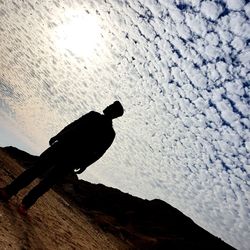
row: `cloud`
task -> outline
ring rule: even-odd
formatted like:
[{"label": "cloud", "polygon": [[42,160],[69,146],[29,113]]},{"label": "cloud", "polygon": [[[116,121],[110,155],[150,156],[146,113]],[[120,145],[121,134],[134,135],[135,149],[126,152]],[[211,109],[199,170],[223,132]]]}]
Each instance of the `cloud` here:
[{"label": "cloud", "polygon": [[[250,228],[249,197],[250,176],[249,161],[250,122],[249,117],[249,14],[250,4],[244,1],[150,1],[124,1],[94,2],[78,1],[71,4],[62,1],[52,2],[49,7],[46,3],[24,3],[18,4],[11,2],[7,5],[0,4],[1,10],[0,22],[6,24],[0,28],[1,45],[0,70],[0,103],[2,111],[7,117],[12,117],[26,136],[42,150],[47,147],[49,138],[69,123],[90,110],[100,111],[117,98],[122,101],[126,111],[123,117],[114,121],[114,125],[117,135],[115,142],[102,159],[89,168],[82,176],[92,181],[99,181],[139,196],[150,199],[159,198],[168,202],[189,216],[197,223],[239,249],[248,249]],[[56,47],[55,31],[58,26],[67,21],[67,11],[77,10],[95,16],[99,20],[102,37],[91,58],[81,57],[69,50]]]},{"label": "cloud", "polygon": [[242,8],[243,8],[245,4],[245,0],[234,1],[232,0],[226,0],[227,7],[231,10],[238,11],[242,10]]},{"label": "cloud", "polygon": [[213,21],[217,19],[222,12],[222,6],[212,1],[203,1],[201,4],[201,12],[209,19],[213,20]]}]

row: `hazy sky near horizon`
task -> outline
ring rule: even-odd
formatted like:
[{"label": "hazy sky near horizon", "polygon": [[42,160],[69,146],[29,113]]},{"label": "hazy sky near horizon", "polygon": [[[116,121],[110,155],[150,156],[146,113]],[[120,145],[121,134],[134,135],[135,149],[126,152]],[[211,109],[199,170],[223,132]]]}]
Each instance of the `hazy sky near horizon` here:
[{"label": "hazy sky near horizon", "polygon": [[159,198],[174,206],[190,217],[198,224],[238,249],[247,250],[250,244],[250,129],[249,109],[250,57],[250,0],[224,0],[220,1],[198,0],[159,0],[61,1],[8,1],[0,0],[0,146],[13,145],[34,154],[40,154],[48,145],[48,140],[65,126],[90,110],[101,111],[116,99],[123,103],[125,110],[124,116],[113,121],[117,136],[112,146],[101,159],[80,176],[92,182],[100,182],[141,197],[150,199]]}]

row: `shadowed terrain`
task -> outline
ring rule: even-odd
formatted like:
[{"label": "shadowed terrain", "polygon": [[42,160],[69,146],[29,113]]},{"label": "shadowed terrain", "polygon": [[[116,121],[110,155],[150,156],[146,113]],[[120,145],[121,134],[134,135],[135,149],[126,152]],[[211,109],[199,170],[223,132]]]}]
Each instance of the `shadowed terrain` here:
[{"label": "shadowed terrain", "polygon": [[[161,200],[154,200],[150,201],[141,199],[122,192],[116,189],[99,184],[92,184],[82,180],[78,180],[77,176],[73,172],[64,182],[54,187],[54,191],[50,191],[38,201],[30,211],[31,221],[26,220],[24,224],[21,219],[13,210],[13,208],[23,193],[14,198],[10,205],[1,205],[1,222],[5,225],[2,229],[2,235],[8,235],[7,230],[13,230],[9,225],[18,221],[18,227],[15,228],[14,238],[21,231],[27,239],[25,244],[28,244],[27,248],[31,248],[39,244],[42,249],[55,249],[53,244],[58,244],[56,239],[62,237],[71,239],[64,242],[66,248],[79,249],[80,244],[85,244],[86,249],[220,249],[234,249],[218,238],[212,235],[197,225],[190,219],[176,209]],[[37,158],[13,147],[8,147],[0,150],[0,156],[1,186],[12,179],[22,170],[21,166],[26,167],[30,167]],[[7,237],[4,243],[7,246],[13,242],[13,239]],[[86,230],[89,238],[86,246]],[[48,229],[45,229],[47,221],[49,224]],[[39,227],[39,231],[35,231],[34,228]],[[41,231],[43,236],[46,232],[46,237],[41,237]],[[5,218],[9,220],[7,226]],[[19,245],[23,242],[19,238]],[[1,236],[0,242],[5,239]],[[63,240],[60,239],[61,248]],[[75,242],[79,244],[74,246]],[[96,248],[91,247],[95,245]]]},{"label": "shadowed terrain", "polygon": [[[34,249],[38,250],[59,249],[89,249],[96,250],[111,249],[115,250],[120,249],[132,249],[129,243],[101,230],[99,226],[95,224],[75,206],[70,205],[64,198],[52,190],[47,193],[36,204],[29,213],[29,216],[24,218],[17,213],[17,207],[21,200],[27,189],[25,189],[17,196],[12,198],[8,204],[4,203],[0,203],[0,249],[18,249],[23,250]],[[23,170],[19,164],[0,149],[0,183],[1,187],[10,181]]]}]

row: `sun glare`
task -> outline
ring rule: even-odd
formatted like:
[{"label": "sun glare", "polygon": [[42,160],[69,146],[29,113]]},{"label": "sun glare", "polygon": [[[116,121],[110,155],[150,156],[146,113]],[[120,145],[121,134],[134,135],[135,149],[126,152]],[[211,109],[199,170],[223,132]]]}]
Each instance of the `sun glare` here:
[{"label": "sun glare", "polygon": [[101,38],[101,34],[100,29],[97,18],[93,16],[87,14],[83,15],[77,14],[68,17],[66,21],[59,26],[56,31],[57,35],[57,43],[60,48],[65,50],[66,49],[73,53],[77,56],[89,57],[97,46],[98,42]]}]

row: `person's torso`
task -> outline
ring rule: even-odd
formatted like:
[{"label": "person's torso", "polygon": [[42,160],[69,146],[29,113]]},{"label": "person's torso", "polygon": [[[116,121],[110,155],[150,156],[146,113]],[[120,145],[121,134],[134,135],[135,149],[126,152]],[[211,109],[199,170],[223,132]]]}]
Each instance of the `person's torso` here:
[{"label": "person's torso", "polygon": [[96,112],[90,112],[87,117],[82,117],[82,121],[80,121],[75,128],[68,132],[68,133],[62,141],[61,144],[67,148],[71,152],[75,151],[76,152],[80,152],[85,151],[90,152],[98,150],[106,150],[110,145],[115,137],[115,133],[112,126],[112,120],[107,119],[105,116],[100,114]]}]

